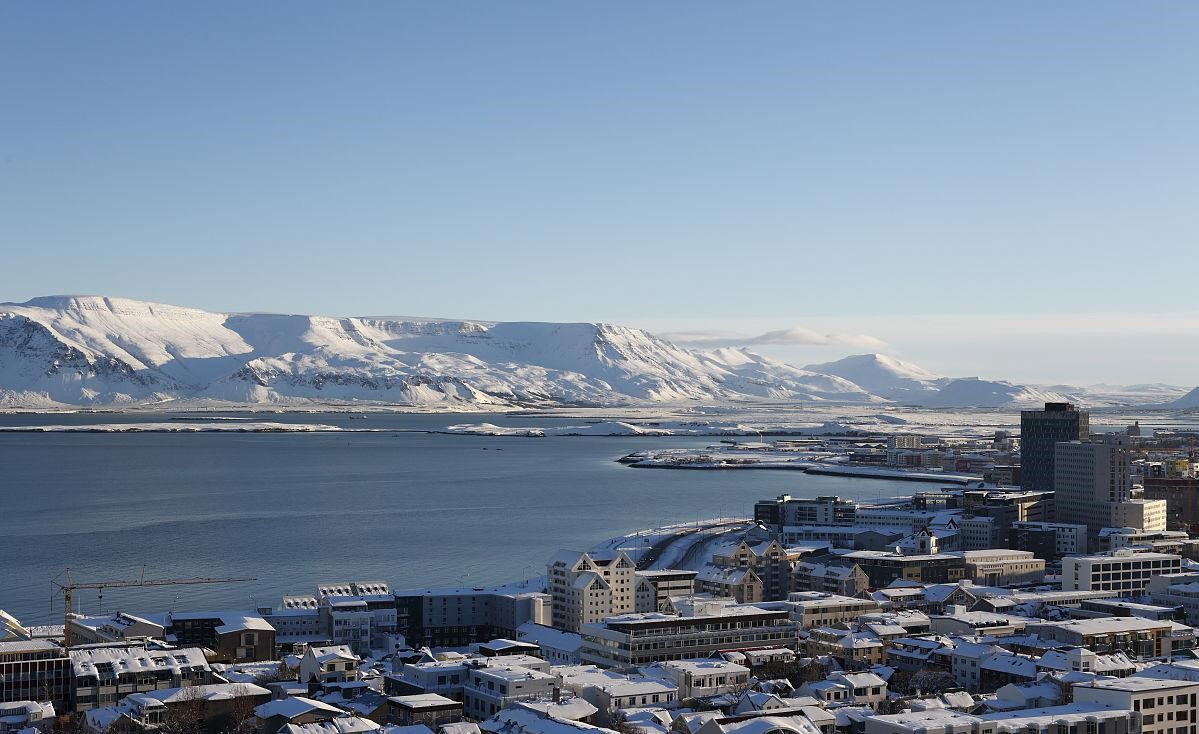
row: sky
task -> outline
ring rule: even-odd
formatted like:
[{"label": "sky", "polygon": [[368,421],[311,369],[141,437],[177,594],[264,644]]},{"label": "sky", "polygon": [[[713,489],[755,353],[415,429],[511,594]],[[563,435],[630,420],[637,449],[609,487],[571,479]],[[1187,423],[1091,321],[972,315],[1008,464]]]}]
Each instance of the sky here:
[{"label": "sky", "polygon": [[1194,301],[1199,190],[1199,5],[1192,3],[946,3],[537,3],[4,3],[0,15],[0,302],[66,292],[124,296],[227,311],[421,315],[499,320],[612,321],[668,333],[697,346],[737,344],[802,364],[870,350],[896,354],[937,372],[1044,382],[1199,382],[1199,308]]}]

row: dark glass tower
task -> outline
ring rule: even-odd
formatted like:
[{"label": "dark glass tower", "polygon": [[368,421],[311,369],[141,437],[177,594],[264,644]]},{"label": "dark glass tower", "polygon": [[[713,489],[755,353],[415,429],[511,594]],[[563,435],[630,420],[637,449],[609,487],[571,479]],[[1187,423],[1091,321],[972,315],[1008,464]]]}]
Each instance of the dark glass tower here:
[{"label": "dark glass tower", "polygon": [[1043,410],[1026,410],[1021,412],[1021,487],[1029,490],[1054,491],[1054,469],[1055,443],[1084,440],[1089,437],[1089,411],[1077,409],[1072,403],[1046,403]]}]

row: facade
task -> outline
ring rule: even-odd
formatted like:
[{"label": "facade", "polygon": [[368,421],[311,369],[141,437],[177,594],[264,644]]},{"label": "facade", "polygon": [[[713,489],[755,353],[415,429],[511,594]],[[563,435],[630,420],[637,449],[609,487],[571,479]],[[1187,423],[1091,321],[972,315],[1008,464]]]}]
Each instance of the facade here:
[{"label": "facade", "polygon": [[[1089,436],[1089,411],[1078,409],[1070,403],[1046,403],[1042,410],[1026,410],[1021,412],[1021,487],[1028,490],[1045,491],[1055,491],[1056,472],[1055,467],[1055,447],[1057,443],[1086,440]],[[1058,515],[1057,520],[1065,519]]]},{"label": "facade", "polygon": [[551,698],[559,679],[552,674],[518,666],[488,666],[469,670],[463,691],[463,710],[467,716],[477,719],[486,719],[517,701],[526,701],[539,698]]},{"label": "facade", "polygon": [[723,568],[751,569],[761,584],[761,600],[779,600],[784,598],[791,589],[792,571],[799,554],[791,554],[776,539],[752,545],[743,541],[728,554],[713,554],[712,565]]},{"label": "facade", "polygon": [[706,564],[695,577],[695,587],[698,592],[720,597],[727,597],[744,604],[763,601],[763,585],[761,580],[751,568],[743,567],[724,567]]},{"label": "facade", "polygon": [[827,556],[818,560],[797,562],[794,567],[792,585],[793,591],[804,591],[821,592],[845,596],[856,596],[870,587],[869,577],[859,566],[851,562],[845,563],[832,562]]},{"label": "facade", "polygon": [[0,704],[24,701],[50,701],[60,714],[69,710],[71,672],[70,659],[63,649],[49,640],[38,639],[0,642]]},{"label": "facade", "polygon": [[260,616],[246,612],[198,612],[194,613],[171,613],[166,616],[166,633],[172,635],[176,644],[187,646],[203,647],[213,651],[210,662],[232,663],[271,660],[275,659],[276,632],[273,626]]},{"label": "facade", "polygon": [[460,722],[463,716],[463,703],[435,694],[420,694],[407,696],[394,696],[388,698],[388,722],[400,726],[424,725],[435,731],[442,724]]},{"label": "facade", "polygon": [[695,578],[698,572],[687,570],[660,570],[656,571],[635,571],[635,598],[634,611],[639,613],[652,612],[673,612],[670,602],[671,597],[689,595],[695,592]]},{"label": "facade", "polygon": [[1109,591],[1114,596],[1139,596],[1146,593],[1151,579],[1157,575],[1181,573],[1182,558],[1176,555],[1150,552],[1138,553],[1125,549],[1107,555],[1075,556],[1062,559],[1062,590],[1084,590]]},{"label": "facade", "polygon": [[696,602],[684,615],[666,615],[658,613],[618,615],[607,618],[601,622],[584,625],[580,653],[583,662],[610,668],[707,657],[722,651],[770,647],[794,647],[796,640],[795,626],[785,610],[769,610],[749,605],[738,605],[723,601]]},{"label": "facade", "polygon": [[550,595],[531,589],[527,591],[478,588],[434,588],[403,591],[395,593],[398,631],[411,647],[461,647],[498,638],[517,638],[517,628],[528,622],[549,625]]},{"label": "facade", "polygon": [[1030,522],[1016,522],[1011,525],[1007,546],[1032,551],[1036,557],[1046,560],[1055,560],[1062,557],[1086,555],[1088,551],[1088,533],[1086,524],[1028,521]]},{"label": "facade", "polygon": [[820,592],[792,592],[783,606],[788,610],[789,618],[802,628],[810,628],[831,625],[843,622],[848,622],[865,614],[880,612],[882,607],[874,600],[842,596]]},{"label": "facade", "polygon": [[368,656],[372,649],[390,651],[397,646],[398,621],[396,601],[385,582],[365,582],[359,581],[318,585],[317,598],[322,621],[330,636],[334,645],[346,645],[358,655]]},{"label": "facade", "polygon": [[80,712],[92,709],[114,706],[128,694],[211,684],[216,680],[201,648],[165,649],[140,645],[85,647],[74,648],[70,651],[71,673],[71,704],[74,710]]},{"label": "facade", "polygon": [[704,698],[738,692],[747,686],[750,676],[750,668],[722,660],[678,660],[662,662],[657,666],[677,687],[679,699]]},{"label": "facade", "polygon": [[1158,531],[1166,529],[1167,507],[1164,501],[1133,498],[1129,444],[1126,436],[1106,435],[1103,440],[1062,442],[1056,446],[1055,463],[1055,483],[1057,498],[1056,521],[1087,525],[1089,540],[1097,542],[1102,529],[1108,527],[1131,527],[1141,530]]},{"label": "facade", "polygon": [[1136,711],[1141,714],[1141,731],[1145,734],[1193,734],[1196,730],[1199,683],[1134,676],[1115,680],[1098,680],[1084,685],[1079,683],[1073,687],[1075,703],[1092,703]]},{"label": "facade", "polygon": [[899,579],[929,584],[944,583],[953,583],[966,578],[965,562],[959,554],[906,555],[881,551],[856,551],[837,557],[840,561],[856,563],[868,576],[870,588],[882,588]]},{"label": "facade", "polygon": [[844,500],[836,496],[821,496],[813,498],[797,498],[784,494],[774,499],[758,501],[754,506],[754,519],[777,533],[781,533],[784,526],[827,525],[853,525],[858,503],[851,500]]},{"label": "facade", "polygon": [[551,598],[551,626],[578,633],[583,625],[594,623],[608,616],[635,612],[635,576],[636,564],[622,551],[606,554],[560,551],[550,561],[547,567],[548,591]]},{"label": "facade", "polygon": [[301,684],[316,683],[321,684],[353,681],[358,679],[357,667],[359,660],[349,647],[343,646],[310,647],[301,659],[299,667],[299,680]]},{"label": "facade", "polygon": [[1025,550],[995,549],[991,550],[970,550],[961,552],[966,568],[966,575],[976,583],[988,586],[1007,586],[1042,582],[1045,574],[1045,561],[1034,556],[1032,552]]},{"label": "facade", "polygon": [[1053,641],[1072,646],[1083,647],[1098,654],[1123,653],[1133,659],[1158,657],[1172,653],[1170,638],[1173,626],[1171,622],[1145,619],[1137,617],[1102,617],[1058,622],[1033,621],[1026,626],[1026,633],[1038,635],[1041,639]]},{"label": "facade", "polygon": [[283,596],[279,606],[272,608],[259,608],[259,613],[276,631],[276,643],[282,650],[287,651],[298,645],[316,645],[332,644],[332,638],[322,619],[319,603],[315,596],[295,595]]}]

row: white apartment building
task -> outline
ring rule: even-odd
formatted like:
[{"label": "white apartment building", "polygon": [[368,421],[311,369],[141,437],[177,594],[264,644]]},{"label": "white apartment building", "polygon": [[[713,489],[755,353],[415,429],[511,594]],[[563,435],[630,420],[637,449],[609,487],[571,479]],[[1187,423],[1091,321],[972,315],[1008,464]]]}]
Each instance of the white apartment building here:
[{"label": "white apartment building", "polygon": [[1042,582],[1045,574],[1045,561],[1035,557],[1034,553],[1029,551],[1005,549],[991,549],[987,550],[970,550],[960,552],[966,566],[966,575],[976,583],[991,586],[1004,586]]},{"label": "white apartment building", "polygon": [[1137,529],[1146,532],[1161,532],[1166,530],[1167,516],[1167,500],[1128,499],[1113,506],[1110,523],[1110,527]]},{"label": "white apartment building", "polygon": [[1118,596],[1138,596],[1146,593],[1151,579],[1158,575],[1180,573],[1182,559],[1179,555],[1149,552],[1137,553],[1127,549],[1122,549],[1107,555],[1075,556],[1062,558],[1062,590],[1086,590],[1109,591]]},{"label": "white apartment building", "polygon": [[317,597],[322,620],[334,644],[347,646],[358,655],[368,656],[372,649],[391,650],[398,641],[395,636],[397,632],[397,612],[395,599],[385,582],[343,582],[317,586]]},{"label": "white apartment building", "polygon": [[1199,690],[1199,683],[1135,676],[1119,679],[1099,679],[1087,684],[1076,684],[1073,689],[1075,703],[1096,703],[1119,709],[1126,709],[1141,712],[1141,734],[1196,734],[1197,721],[1196,714]]},{"label": "white apartment building", "polygon": [[566,550],[557,552],[547,565],[548,591],[552,600],[551,626],[578,633],[583,625],[597,622],[606,617],[635,611],[635,576],[636,564],[622,551],[603,553],[587,553]]},{"label": "white apartment building", "polygon": [[883,611],[881,606],[876,600],[849,597],[820,592],[791,592],[783,606],[788,612],[789,618],[803,628],[810,628],[833,625],[855,619],[863,615]]},{"label": "white apartment building", "polygon": [[515,702],[542,698],[551,699],[559,681],[556,675],[518,666],[490,666],[470,669],[463,690],[463,709],[465,714],[476,719],[486,719]]},{"label": "white apartment building", "polygon": [[710,697],[743,690],[749,681],[750,673],[749,668],[730,662],[718,659],[665,661],[655,666],[677,686],[679,699]]}]

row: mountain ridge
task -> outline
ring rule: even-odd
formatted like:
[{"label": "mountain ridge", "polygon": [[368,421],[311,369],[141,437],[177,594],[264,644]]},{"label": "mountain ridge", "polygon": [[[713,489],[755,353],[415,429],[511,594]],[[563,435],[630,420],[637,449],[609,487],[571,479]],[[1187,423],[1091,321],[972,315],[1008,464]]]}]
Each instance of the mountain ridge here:
[{"label": "mountain ridge", "polygon": [[611,407],[660,403],[775,401],[861,404],[896,403],[937,407],[1009,407],[1071,397],[1061,391],[1000,381],[945,377],[884,354],[853,355],[836,361],[798,367],[733,346],[706,352],[685,348],[640,329],[608,323],[506,322],[428,318],[342,317],[295,314],[218,312],[113,296],[42,296],[23,303],[0,303],[0,407],[139,405],[185,400],[287,405],[359,401],[407,406],[492,409],[574,406]]}]

